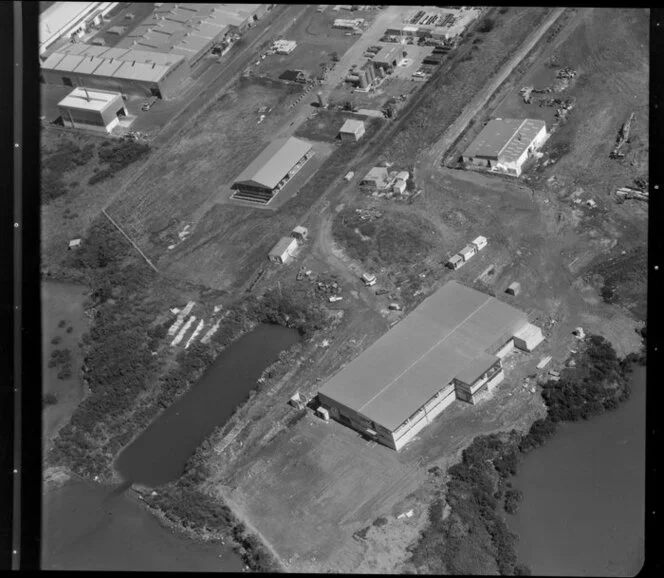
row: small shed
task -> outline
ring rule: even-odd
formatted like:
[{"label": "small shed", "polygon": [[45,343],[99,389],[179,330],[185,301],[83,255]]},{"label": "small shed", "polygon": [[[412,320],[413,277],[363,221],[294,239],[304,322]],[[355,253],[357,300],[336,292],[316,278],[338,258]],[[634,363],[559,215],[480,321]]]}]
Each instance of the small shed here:
[{"label": "small shed", "polygon": [[410,175],[408,171],[401,171],[397,173],[396,178],[398,180],[408,181]]},{"label": "small shed", "polygon": [[396,180],[393,186],[393,192],[398,194],[402,194],[405,192],[406,188],[406,182],[403,180],[398,179],[400,180]]},{"label": "small shed", "polygon": [[354,171],[350,171],[345,175],[344,180],[347,180],[345,181],[350,182],[354,176]]},{"label": "small shed", "polygon": [[296,409],[300,410],[306,407],[307,400],[297,391],[289,400],[289,404]]},{"label": "small shed", "polygon": [[360,120],[347,119],[340,130],[339,136],[342,141],[353,142],[357,142],[365,133],[365,127],[364,122]]},{"label": "small shed", "polygon": [[508,287],[505,292],[511,295],[516,296],[520,293],[521,289],[521,286],[519,282],[512,282]]},{"label": "small shed", "polygon": [[478,251],[482,250],[487,245],[487,241],[486,237],[482,236],[478,236],[477,238],[472,241],[472,244],[476,249]]},{"label": "small shed", "polygon": [[275,263],[284,264],[293,254],[297,246],[297,240],[292,237],[282,237],[274,246],[270,251],[268,255],[269,260]]},{"label": "small shed", "polygon": [[373,167],[363,178],[360,185],[365,186],[371,186],[377,189],[383,189],[387,186],[388,182],[388,172],[387,168],[383,167]]},{"label": "small shed", "polygon": [[463,258],[464,262],[468,261],[471,258],[476,254],[476,250],[474,246],[472,245],[468,245],[465,247],[460,251],[459,250],[459,255]]},{"label": "small shed", "polygon": [[462,256],[458,254],[456,254],[449,258],[449,259],[446,264],[449,268],[455,270],[459,268],[464,262],[464,260]]},{"label": "small shed", "polygon": [[68,248],[69,250],[76,249],[81,246],[82,240],[83,239],[77,238],[76,238],[69,241]]},{"label": "small shed", "polygon": [[291,231],[291,236],[301,242],[303,242],[307,239],[308,235],[308,229],[302,226],[297,226]]},{"label": "small shed", "polygon": [[524,327],[514,334],[514,343],[516,347],[527,352],[531,352],[545,339],[540,328],[534,325],[527,323]]},{"label": "small shed", "polygon": [[362,280],[366,286],[371,286],[375,284],[376,282],[376,276],[370,273],[363,273],[361,277]]}]

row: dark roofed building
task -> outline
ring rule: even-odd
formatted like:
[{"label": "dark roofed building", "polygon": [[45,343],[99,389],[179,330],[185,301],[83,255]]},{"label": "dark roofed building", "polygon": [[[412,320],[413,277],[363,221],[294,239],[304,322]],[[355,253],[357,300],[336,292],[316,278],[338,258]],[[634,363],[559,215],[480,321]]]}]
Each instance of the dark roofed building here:
[{"label": "dark roofed building", "polygon": [[306,75],[303,71],[299,70],[286,70],[279,76],[279,80],[280,79],[292,82],[305,83],[307,79]]},{"label": "dark roofed building", "polygon": [[502,380],[504,376],[499,354],[517,333],[530,325],[525,313],[492,297],[454,282],[449,282],[328,381],[319,392],[319,399],[331,417],[396,450],[401,448],[457,398],[473,403]]},{"label": "dark roofed building", "polygon": [[281,189],[302,167],[313,154],[312,145],[300,139],[292,137],[285,139],[279,139],[272,142],[238,175],[232,187],[236,192],[232,197],[242,200],[248,200],[265,204],[271,200]]}]

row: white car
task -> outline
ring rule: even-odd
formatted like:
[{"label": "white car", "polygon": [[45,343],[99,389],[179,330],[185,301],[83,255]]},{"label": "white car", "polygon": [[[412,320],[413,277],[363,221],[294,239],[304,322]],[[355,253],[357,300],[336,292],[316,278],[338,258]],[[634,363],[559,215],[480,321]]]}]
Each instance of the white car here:
[{"label": "white car", "polygon": [[327,300],[331,303],[334,303],[342,300],[344,298],[340,296],[332,296]]}]

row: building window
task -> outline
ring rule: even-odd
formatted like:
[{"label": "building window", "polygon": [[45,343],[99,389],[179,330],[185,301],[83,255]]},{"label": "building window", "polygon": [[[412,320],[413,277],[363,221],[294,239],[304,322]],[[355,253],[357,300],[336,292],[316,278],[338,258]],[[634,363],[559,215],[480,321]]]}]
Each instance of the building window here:
[{"label": "building window", "polygon": [[73,86],[72,80],[70,78],[66,77],[62,77],[63,84],[67,86]]}]

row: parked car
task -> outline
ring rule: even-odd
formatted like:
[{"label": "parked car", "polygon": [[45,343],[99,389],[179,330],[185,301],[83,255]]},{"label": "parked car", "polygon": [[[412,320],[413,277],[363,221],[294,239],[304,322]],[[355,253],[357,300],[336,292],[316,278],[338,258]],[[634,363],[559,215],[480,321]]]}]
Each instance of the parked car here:
[{"label": "parked car", "polygon": [[329,297],[328,301],[331,303],[337,302],[342,300],[343,298],[344,297],[334,295]]},{"label": "parked car", "polygon": [[364,273],[361,277],[362,280],[367,287],[372,286],[376,283],[376,276],[372,274],[368,273]]},{"label": "parked car", "polygon": [[155,103],[156,103],[158,99],[155,95],[142,104],[141,109],[141,110],[146,111],[150,110]]}]

